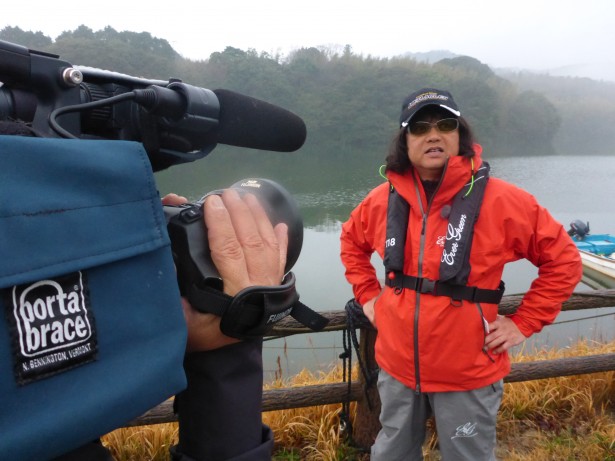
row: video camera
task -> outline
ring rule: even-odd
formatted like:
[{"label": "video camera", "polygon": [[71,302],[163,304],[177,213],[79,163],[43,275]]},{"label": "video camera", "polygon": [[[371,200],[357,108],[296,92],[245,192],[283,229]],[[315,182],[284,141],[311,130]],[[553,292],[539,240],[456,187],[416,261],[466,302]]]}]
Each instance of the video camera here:
[{"label": "video camera", "polygon": [[205,156],[219,144],[290,153],[300,148],[305,141],[306,129],[303,120],[291,112],[266,102],[224,89],[211,90],[190,85],[174,78],[167,81],[146,79],[84,66],[74,66],[55,55],[33,50],[5,41],[0,41],[0,114],[0,120],[18,120],[28,123],[38,136],[72,138],[95,138],[138,141],[144,144],[155,172],[175,164],[194,161]]},{"label": "video camera", "polygon": [[[189,85],[176,78],[165,81],[147,79],[84,66],[74,66],[55,55],[30,49],[0,40],[0,123],[18,123],[26,127],[36,136],[43,137],[137,141],[143,144],[155,172],[176,164],[195,161],[208,155],[218,143],[263,150],[291,152],[300,148],[305,141],[306,129],[303,120],[291,112],[266,102],[224,89],[212,90]],[[164,207],[178,274],[181,293],[188,296],[192,285],[201,285],[219,276],[209,255],[201,201],[180,207]],[[294,200],[282,187],[272,181],[260,179],[247,179],[230,186],[242,192],[251,192],[259,197],[273,223],[285,222],[289,229],[289,244],[286,270],[290,271],[301,250],[303,235],[303,225]],[[262,326],[246,325],[238,333],[230,329],[225,333],[239,337],[259,336],[265,330],[265,314],[276,316],[279,312],[266,309],[263,315],[251,322]],[[276,304],[276,294],[256,303]],[[294,292],[294,279],[285,294]]]}]

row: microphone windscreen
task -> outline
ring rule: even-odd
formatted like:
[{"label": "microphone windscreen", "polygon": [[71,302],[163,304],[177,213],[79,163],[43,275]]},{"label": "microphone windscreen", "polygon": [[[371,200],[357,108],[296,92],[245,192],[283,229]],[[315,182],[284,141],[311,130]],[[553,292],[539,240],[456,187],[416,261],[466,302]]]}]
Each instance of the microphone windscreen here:
[{"label": "microphone windscreen", "polygon": [[444,205],[441,210],[441,217],[445,219],[446,219],[449,217],[451,210],[451,206],[449,205]]},{"label": "microphone windscreen", "polygon": [[291,152],[300,148],[306,140],[306,126],[302,119],[290,111],[266,102],[225,89],[217,89],[213,91],[219,99],[220,108],[219,123],[217,131],[217,142],[233,146],[282,152]]}]

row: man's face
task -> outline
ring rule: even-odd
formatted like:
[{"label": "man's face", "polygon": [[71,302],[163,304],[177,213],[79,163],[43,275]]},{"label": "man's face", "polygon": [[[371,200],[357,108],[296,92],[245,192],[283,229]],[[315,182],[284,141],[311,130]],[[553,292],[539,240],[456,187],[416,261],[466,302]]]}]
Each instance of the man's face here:
[{"label": "man's face", "polygon": [[[459,151],[459,132],[458,128],[445,132],[438,128],[435,123],[444,119],[457,118],[452,114],[445,110],[433,107],[428,107],[418,112],[412,119],[409,125],[411,129],[413,124],[421,125],[425,122],[435,125],[428,127],[426,133],[417,135],[407,132],[406,137],[408,149],[408,154],[410,161],[423,180],[438,180],[441,176],[447,158],[458,155]],[[444,130],[454,126],[454,122],[442,124]]]}]

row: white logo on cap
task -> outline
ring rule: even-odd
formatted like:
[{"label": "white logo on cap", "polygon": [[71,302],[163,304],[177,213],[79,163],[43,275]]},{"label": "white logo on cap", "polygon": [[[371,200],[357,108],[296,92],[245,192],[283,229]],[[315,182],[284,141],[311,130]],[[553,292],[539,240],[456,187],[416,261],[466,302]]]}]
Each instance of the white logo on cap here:
[{"label": "white logo on cap", "polygon": [[427,92],[429,93],[424,93],[418,96],[412,101],[408,104],[407,109],[411,109],[414,106],[426,100],[432,99],[439,100],[447,101],[449,99],[447,96],[443,95],[433,92]]}]

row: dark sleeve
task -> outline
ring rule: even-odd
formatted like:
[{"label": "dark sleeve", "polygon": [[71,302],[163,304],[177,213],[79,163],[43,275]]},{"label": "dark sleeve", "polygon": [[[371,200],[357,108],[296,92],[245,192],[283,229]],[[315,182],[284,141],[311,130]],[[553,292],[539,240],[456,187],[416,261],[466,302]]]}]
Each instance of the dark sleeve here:
[{"label": "dark sleeve", "polygon": [[186,355],[184,363],[187,379],[187,389],[175,397],[175,408],[179,422],[179,443],[172,451],[174,461],[245,461],[270,461],[273,444],[273,435],[269,428],[262,423],[262,393],[263,379],[262,356],[262,340],[241,342],[212,351],[191,353]]}]

